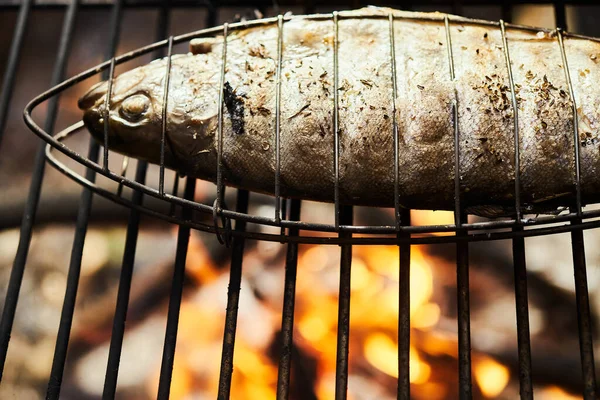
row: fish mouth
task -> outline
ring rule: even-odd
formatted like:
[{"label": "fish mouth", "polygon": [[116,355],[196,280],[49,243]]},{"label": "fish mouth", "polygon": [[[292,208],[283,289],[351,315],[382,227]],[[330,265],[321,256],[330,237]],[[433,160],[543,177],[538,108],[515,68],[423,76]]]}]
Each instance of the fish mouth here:
[{"label": "fish mouth", "polygon": [[86,108],[83,116],[83,120],[84,124],[88,129],[91,134],[99,141],[103,141],[104,133],[104,116],[102,110],[95,107]]},{"label": "fish mouth", "polygon": [[101,81],[90,88],[86,94],[81,97],[78,101],[78,106],[80,109],[85,111],[93,107],[100,98],[105,97],[108,89],[107,81]]}]

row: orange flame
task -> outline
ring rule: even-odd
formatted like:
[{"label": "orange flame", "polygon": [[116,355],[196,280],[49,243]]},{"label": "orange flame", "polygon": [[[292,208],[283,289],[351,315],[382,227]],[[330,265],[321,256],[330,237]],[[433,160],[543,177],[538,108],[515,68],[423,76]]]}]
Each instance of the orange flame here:
[{"label": "orange flame", "polygon": [[562,389],[556,386],[550,386],[543,389],[539,391],[535,398],[545,399],[558,400],[578,400],[582,397],[572,395],[568,393]]},{"label": "orange flame", "polygon": [[483,358],[480,360],[475,362],[474,369],[475,378],[481,390],[482,394],[488,398],[494,398],[501,394],[508,383],[510,376],[508,368],[494,360],[490,358]]}]

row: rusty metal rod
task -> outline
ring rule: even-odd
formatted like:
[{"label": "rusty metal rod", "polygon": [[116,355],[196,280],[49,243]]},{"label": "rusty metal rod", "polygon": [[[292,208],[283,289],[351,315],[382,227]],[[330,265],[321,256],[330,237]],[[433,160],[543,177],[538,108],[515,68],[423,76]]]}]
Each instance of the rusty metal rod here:
[{"label": "rusty metal rod", "polygon": [[[229,399],[233,369],[233,361],[237,322],[239,300],[242,272],[242,266],[245,241],[243,237],[236,236],[233,240],[232,245],[232,254],[225,323],[218,389],[218,400],[224,400]],[[248,208],[249,192],[244,190],[238,190],[236,209],[239,212],[246,213]],[[247,224],[243,221],[237,221],[235,227],[235,231],[244,231]]]},{"label": "rusty metal rod", "polygon": [[[410,400],[410,369],[409,365],[410,357],[410,263],[411,247],[409,243],[404,243],[399,245],[399,266],[400,270],[399,293],[399,328],[398,365],[399,373],[397,398],[400,400]],[[403,225],[410,225],[410,210],[402,210],[400,216]],[[411,236],[401,232],[398,236]]]},{"label": "rusty metal rod", "polygon": [[[348,373],[349,335],[351,279],[351,271],[352,245],[348,244],[341,245],[340,273],[339,294],[338,317],[337,340],[336,373],[335,400],[345,400],[347,397]],[[340,225],[351,225],[353,218],[353,208],[350,206],[341,206],[340,211]],[[351,233],[341,231],[340,237],[351,237]]]},{"label": "rusty metal rod", "polygon": [[[277,388],[277,400],[287,400],[289,396],[291,361],[293,349],[293,338],[294,316],[297,270],[298,248],[298,243],[289,243],[287,249],[285,272],[285,280],[281,330],[282,334],[282,341],[281,356],[279,362]],[[297,199],[291,199],[290,219],[299,221],[300,217],[301,201]],[[300,231],[296,228],[290,228],[289,234],[297,236]]]}]

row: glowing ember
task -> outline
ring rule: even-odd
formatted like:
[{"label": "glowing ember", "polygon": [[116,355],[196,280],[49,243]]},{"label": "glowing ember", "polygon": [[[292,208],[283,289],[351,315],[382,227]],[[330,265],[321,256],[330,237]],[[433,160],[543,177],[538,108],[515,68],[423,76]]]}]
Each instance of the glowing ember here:
[{"label": "glowing ember", "polygon": [[[398,377],[398,345],[388,336],[381,333],[376,333],[371,335],[365,340],[364,349],[365,356],[369,363],[379,370],[393,377]],[[431,374],[431,367],[420,358],[416,349],[411,346],[410,351],[410,382],[416,384],[423,384],[427,382]]]},{"label": "glowing ember", "polygon": [[371,334],[365,341],[364,346],[365,357],[374,367],[391,376],[398,377],[398,358],[397,360],[398,349],[397,344],[387,335],[380,333]]},{"label": "glowing ember", "polygon": [[431,372],[431,367],[426,363],[421,360],[415,348],[411,346],[410,349],[410,361],[409,365],[410,371],[409,378],[411,383],[418,384],[423,384],[427,382],[430,376]]},{"label": "glowing ember", "polygon": [[438,321],[441,313],[440,307],[434,303],[426,303],[417,309],[412,316],[411,321],[411,327],[419,329],[424,329],[433,327]]},{"label": "glowing ember", "polygon": [[484,396],[491,398],[498,396],[504,389],[508,383],[510,376],[509,369],[489,357],[475,362],[474,371],[475,378]]},{"label": "glowing ember", "polygon": [[568,393],[562,389],[556,386],[550,386],[541,390],[536,394],[536,398],[552,400],[580,400],[582,396],[575,396]]}]

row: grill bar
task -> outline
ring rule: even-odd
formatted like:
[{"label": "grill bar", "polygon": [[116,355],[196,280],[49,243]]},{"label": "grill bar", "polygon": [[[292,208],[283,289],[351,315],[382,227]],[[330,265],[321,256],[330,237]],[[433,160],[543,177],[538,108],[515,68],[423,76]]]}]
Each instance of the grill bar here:
[{"label": "grill bar", "polygon": [[[119,281],[118,291],[110,345],[103,394],[103,399],[113,399],[116,394],[116,388],[127,314],[137,243],[140,219],[140,211],[132,209],[129,217],[125,243],[125,247]],[[145,182],[148,163],[140,161],[137,166],[136,171],[136,181]],[[143,193],[136,191],[133,195],[133,202],[137,204],[141,204],[143,199]]]},{"label": "grill bar", "polygon": [[[231,381],[233,369],[233,361],[239,302],[239,297],[241,285],[243,254],[246,240],[242,237],[234,237],[232,245],[232,251],[227,303],[222,353],[220,373],[219,377],[218,400],[224,400],[229,399],[230,395]],[[238,189],[236,209],[240,212],[247,212],[248,207],[249,195],[248,191]],[[235,225],[235,231],[244,231],[247,224],[243,221],[237,221]]]},{"label": "grill bar", "polygon": [[[62,377],[73,313],[79,275],[80,264],[76,258],[81,255],[82,246],[78,248],[73,248],[67,280],[67,285],[57,340],[46,399],[58,398]],[[78,9],[78,1],[74,0],[69,6],[65,15],[54,74],[53,81],[58,82],[63,79],[65,66],[71,46],[73,30]],[[84,214],[90,210],[82,207],[79,213],[75,232],[85,229],[87,220]],[[58,98],[49,109],[47,124],[54,125],[58,104]],[[40,185],[36,189],[38,199],[41,186],[41,180],[43,172],[43,167],[34,173],[40,172]],[[36,204],[32,204],[33,208],[33,214],[35,214]],[[30,190],[34,190],[33,183]],[[91,192],[84,190],[85,194]]]},{"label": "grill bar", "polygon": [[167,124],[168,102],[168,98],[170,86],[173,40],[173,35],[168,38],[167,53],[167,59],[163,93],[164,93],[162,110],[161,127],[160,156],[159,192],[162,195],[164,195],[165,167],[165,143],[167,135]]},{"label": "grill bar", "polygon": [[[461,211],[462,213],[460,190],[460,150],[459,139],[458,116],[458,98],[456,90],[454,88],[454,97],[452,101],[452,116],[454,131],[454,190],[455,210],[454,208],[455,224],[457,227],[461,227]],[[444,16],[444,22],[446,37],[446,44],[450,77],[451,81],[455,80],[454,62],[451,36],[448,16]]]},{"label": "grill bar", "polygon": [[[347,398],[348,368],[350,309],[351,277],[352,244],[341,245],[339,296],[338,314],[337,341],[336,371],[335,400],[344,400]],[[340,210],[340,223],[343,225],[351,225],[353,220],[353,208],[350,206],[342,206]],[[340,236],[347,237],[351,237],[351,233],[341,231]]]},{"label": "grill bar", "polygon": [[589,297],[586,268],[583,233],[580,229],[571,233],[573,256],[575,286],[578,322],[580,349],[583,379],[583,398],[586,400],[592,400],[598,398],[595,370],[592,333],[592,325],[590,313]]},{"label": "grill bar", "polygon": [[109,171],[109,121],[111,100],[114,80],[115,63],[115,59],[113,55],[110,61],[110,66],[108,76],[103,78],[108,79],[108,85],[107,92],[105,98],[105,106],[103,114],[104,123],[103,124],[103,132],[104,136],[103,141],[104,145],[103,156],[103,166],[105,171]]},{"label": "grill bar", "polygon": [[0,146],[1,144],[6,124],[8,111],[14,88],[16,73],[20,57],[20,53],[23,46],[23,41],[29,18],[31,7],[33,0],[23,0],[21,4],[10,50],[9,49],[8,61],[4,77],[0,94]]},{"label": "grill bar", "polygon": [[507,66],[507,70],[511,94],[511,103],[513,111],[514,137],[515,163],[514,167],[515,183],[515,210],[516,216],[515,218],[518,223],[521,219],[521,207],[520,192],[521,188],[520,177],[520,146],[519,131],[518,106],[510,56],[506,34],[504,21],[500,19],[500,26],[503,44],[504,53]]},{"label": "grill bar", "polygon": [[275,163],[276,167],[275,172],[275,185],[274,189],[275,201],[275,220],[278,224],[281,220],[281,198],[280,177],[281,171],[280,148],[281,103],[281,72],[282,64],[283,42],[283,16],[279,14],[277,22],[278,33],[277,46],[276,85],[276,102],[275,125]]},{"label": "grill bar", "polygon": [[[581,228],[571,231],[575,287],[578,322],[579,340],[583,382],[582,392],[584,400],[589,400],[598,398],[593,349],[592,326],[590,311],[589,300],[583,232]],[[569,90],[574,106],[574,142],[576,162],[577,196],[576,210],[570,209],[581,216],[580,180],[579,175],[579,141],[577,111],[575,103],[575,99],[569,73],[561,30],[557,30],[561,48],[561,54],[565,68],[565,75],[569,86]],[[554,4],[556,22],[556,26],[567,28],[565,2],[557,0]],[[577,225],[582,219],[575,219],[570,224]]]},{"label": "grill bar", "polygon": [[[456,247],[457,261],[457,299],[458,313],[457,317],[458,321],[458,345],[459,355],[458,359],[459,373],[459,399],[472,399],[471,364],[471,349],[470,326],[469,278],[468,242],[461,241],[457,243]],[[459,232],[457,236],[465,235]]]},{"label": "grill bar", "polygon": [[[512,239],[516,311],[519,370],[520,398],[524,400],[533,400],[533,387],[531,371],[531,350],[528,305],[527,278],[524,237],[519,237]],[[520,182],[520,150],[518,106],[509,49],[505,29],[505,22],[501,20],[500,25],[509,81],[511,92],[511,102],[513,111],[515,162],[514,172],[515,176],[515,205],[516,221],[520,223],[521,219]],[[511,229],[515,232],[524,230],[522,226],[517,226]],[[503,12],[510,19],[510,10]]]},{"label": "grill bar", "polygon": [[[289,396],[291,361],[293,346],[293,338],[294,316],[296,287],[298,248],[298,243],[289,243],[287,246],[284,293],[282,316],[282,329],[281,327],[282,339],[281,354],[279,362],[277,388],[277,400],[287,400]],[[300,220],[301,201],[296,199],[292,199],[290,207],[290,220]],[[300,233],[297,228],[290,228],[290,235],[296,236]]]},{"label": "grill bar", "polygon": [[339,65],[338,58],[339,40],[338,17],[338,13],[334,11],[332,14],[334,26],[333,53],[333,67],[334,71],[333,84],[333,92],[334,96],[333,103],[333,125],[334,147],[334,181],[335,225],[336,229],[339,229],[340,221],[340,204],[339,181],[339,128],[339,96],[338,92],[339,86]]},{"label": "grill bar", "polygon": [[[172,190],[172,195],[174,196],[178,196],[179,190],[179,183],[180,177],[178,173],[174,173],[174,178]],[[176,206],[175,202],[170,204],[169,214],[172,218],[176,216]]]},{"label": "grill bar", "polygon": [[[215,225],[216,223],[216,217],[219,216],[224,206],[224,193],[225,189],[222,175],[223,171],[223,118],[224,93],[226,69],[227,53],[228,31],[228,25],[226,22],[223,26],[223,39],[222,62],[221,69],[219,98],[218,109],[218,125],[217,156],[217,167],[216,176],[217,196],[215,200]],[[222,244],[224,242],[218,230],[216,230],[217,237]]]},{"label": "grill bar", "polygon": [[[460,400],[472,398],[471,361],[470,326],[469,279],[468,242],[460,241],[456,244],[457,288],[457,302],[458,338],[459,396]],[[458,120],[458,96],[455,88],[452,106],[452,111],[454,131],[454,154],[455,158],[454,169],[455,208],[454,212],[455,224],[458,227],[467,222],[467,216],[463,214],[460,197],[460,136]],[[447,50],[450,73],[450,77],[453,82],[456,78],[454,68],[454,63],[449,21],[447,15],[444,20]],[[463,237],[467,236],[467,231],[457,231],[456,237]]]},{"label": "grill bar", "polygon": [[[13,323],[27,257],[34,222],[40,195],[44,169],[45,169],[44,150],[45,145],[41,142],[36,154],[28,198],[22,220],[19,243],[10,278],[0,326],[0,379],[3,372]],[[12,92],[17,64],[31,5],[31,1],[25,1],[19,13],[19,18],[15,31],[15,39],[11,47],[0,106],[0,140],[4,130],[9,101],[12,96]],[[71,3],[67,9],[62,31],[55,65],[51,81],[54,86],[64,79],[67,58],[70,51],[72,31],[74,26],[78,5]],[[45,123],[45,130],[50,133],[54,128],[58,106],[59,97],[55,96],[49,101],[47,117]]]},{"label": "grill bar", "polygon": [[[76,225],[76,231],[71,254],[71,259],[68,272],[66,288],[54,355],[51,372],[46,395],[47,400],[59,398],[71,329],[81,268],[81,262],[91,206],[93,193],[85,188],[81,195],[80,204]],[[98,162],[99,145],[94,141],[92,141],[88,151],[88,157]],[[90,181],[95,181],[95,173],[87,169],[86,176]]]},{"label": "grill bar", "polygon": [[[36,154],[28,198],[25,208],[21,226],[19,242],[16,255],[10,275],[0,326],[0,382],[2,378],[13,323],[30,242],[33,223],[35,218],[45,163],[43,150],[45,146],[40,143]],[[12,96],[17,68],[26,28],[28,23],[32,0],[25,0],[21,5],[11,47],[9,52],[8,61],[2,86],[0,101],[0,146],[4,132],[9,105]],[[53,131],[55,115],[49,112],[46,121],[47,132]],[[56,110],[56,105],[50,104],[48,110]],[[55,73],[60,69],[57,61]]]},{"label": "grill bar", "polygon": [[[76,227],[67,279],[65,294],[50,377],[46,395],[46,399],[59,399],[68,347],[81,269],[81,262],[90,212],[92,204],[93,192],[86,188],[82,191],[77,219]],[[116,2],[113,6],[111,22],[111,35],[107,52],[107,58],[114,55],[117,45],[120,20],[119,16],[121,8]],[[71,19],[69,28],[65,29],[63,38],[65,43],[69,43],[72,37],[75,20],[79,2],[74,0],[69,7],[65,20],[65,24]],[[88,151],[88,157],[96,163],[99,157],[99,144],[91,139]],[[86,178],[94,183],[96,174],[92,169],[86,169]],[[67,54],[65,50],[63,62],[66,62]]]},{"label": "grill bar", "polygon": [[[516,238],[512,240],[514,272],[516,307],[518,352],[519,364],[519,372],[520,396],[522,400],[529,399],[533,399],[532,368],[529,320],[528,305],[527,277],[524,238]],[[513,229],[520,230],[524,228],[521,227]]]},{"label": "grill bar", "polygon": [[397,95],[397,73],[395,49],[394,19],[393,14],[389,14],[390,51],[392,83],[392,123],[393,131],[394,153],[394,206],[396,230],[400,230],[401,223],[400,206],[399,197],[400,199],[399,186],[399,135],[398,131],[396,99]]},{"label": "grill bar", "polygon": [[579,140],[578,117],[577,106],[569,69],[569,65],[566,54],[564,43],[562,30],[558,28],[556,30],[556,34],[560,48],[564,68],[565,76],[569,90],[569,94],[573,105],[573,132],[574,148],[575,164],[576,196],[576,211],[579,217],[582,215],[581,183],[580,170],[580,157]]},{"label": "grill bar", "polygon": [[[182,297],[185,272],[185,266],[189,241],[190,231],[189,227],[181,226],[178,232],[176,254],[167,316],[167,320],[160,374],[157,399],[160,400],[167,400],[169,397],[176,343],[180,309]],[[187,199],[193,199],[197,180],[187,177],[183,196]],[[193,211],[188,208],[183,208],[181,216],[185,219],[191,219]]]},{"label": "grill bar", "polygon": [[[409,243],[404,243],[399,245],[399,266],[400,270],[399,285],[399,326],[398,367],[399,373],[397,398],[400,400],[410,400],[410,326],[410,263],[411,247]],[[410,210],[402,210],[400,216],[404,225],[410,225]],[[399,233],[399,237],[406,237],[410,235],[404,233]]]},{"label": "grill bar", "polygon": [[[119,369],[129,301],[138,236],[139,232],[140,214],[139,210],[132,209],[129,216],[119,283],[108,358],[103,393],[103,399],[115,399],[117,382]],[[167,35],[168,23],[168,14],[165,1],[158,21],[156,39],[160,40]],[[111,26],[114,26],[113,35],[119,37],[123,1],[119,0],[115,5],[115,10],[112,16]],[[137,164],[135,180],[143,184],[146,179],[148,163],[140,160]],[[143,192],[135,190],[131,198],[134,204],[142,205],[143,200]],[[162,51],[157,51],[155,56],[160,57]],[[176,184],[179,179],[175,179]]]},{"label": "grill bar", "polygon": [[[120,176],[125,177],[129,166],[130,160],[130,158],[126,156],[123,157]],[[123,187],[123,183],[119,182],[117,190],[117,196],[121,196],[122,194]]]}]

